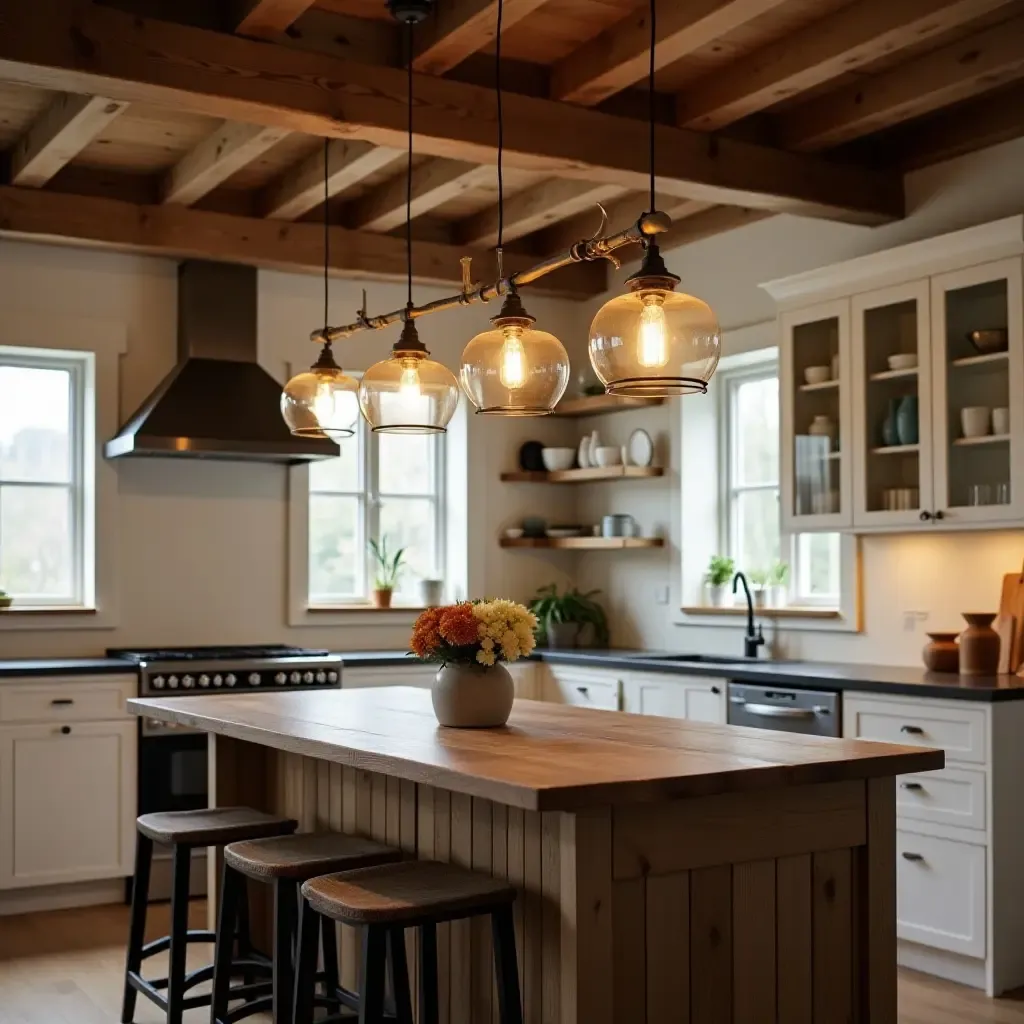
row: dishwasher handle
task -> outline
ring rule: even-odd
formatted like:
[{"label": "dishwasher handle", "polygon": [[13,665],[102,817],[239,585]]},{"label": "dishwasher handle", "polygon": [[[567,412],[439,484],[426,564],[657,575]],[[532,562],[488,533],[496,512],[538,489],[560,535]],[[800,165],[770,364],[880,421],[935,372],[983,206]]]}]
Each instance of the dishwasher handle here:
[{"label": "dishwasher handle", "polygon": [[745,712],[758,717],[767,717],[799,719],[814,718],[818,713],[823,713],[823,709],[817,707],[813,708],[799,708],[747,702],[744,698],[732,698],[732,702],[741,706]]}]

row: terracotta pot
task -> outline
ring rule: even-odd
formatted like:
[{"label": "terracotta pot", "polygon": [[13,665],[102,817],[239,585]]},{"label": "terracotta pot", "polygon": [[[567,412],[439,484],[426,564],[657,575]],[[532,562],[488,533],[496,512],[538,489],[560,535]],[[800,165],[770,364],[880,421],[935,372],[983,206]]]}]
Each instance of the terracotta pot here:
[{"label": "terracotta pot", "polygon": [[971,676],[996,674],[999,661],[1001,642],[998,634],[991,625],[997,615],[993,613],[963,613],[963,617],[968,624],[968,628],[960,635],[960,674]]},{"label": "terracotta pot", "polygon": [[431,692],[434,711],[440,726],[467,728],[500,727],[507,722],[514,700],[514,685],[511,675],[502,663],[490,667],[464,664],[447,664],[440,669]]},{"label": "terracotta pot", "polygon": [[392,588],[379,588],[373,590],[372,597],[374,607],[384,609],[390,608],[393,592]]},{"label": "terracotta pot", "polygon": [[956,641],[958,634],[951,632],[930,632],[926,634],[929,638],[929,642],[924,648],[922,654],[925,667],[930,671],[946,673],[959,673],[960,651]]}]

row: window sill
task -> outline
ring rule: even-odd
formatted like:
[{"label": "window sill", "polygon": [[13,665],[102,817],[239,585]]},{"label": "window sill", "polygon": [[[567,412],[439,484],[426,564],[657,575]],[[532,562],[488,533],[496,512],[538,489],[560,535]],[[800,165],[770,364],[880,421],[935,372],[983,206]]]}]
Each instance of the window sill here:
[{"label": "window sill", "polygon": [[[788,606],[777,608],[754,607],[754,617],[761,617],[791,619],[817,619],[822,620],[842,618],[841,610],[834,608]],[[747,616],[747,610],[744,606],[685,606],[680,609],[685,615],[702,616]]]},{"label": "window sill", "polygon": [[24,606],[16,604],[0,610],[0,616],[25,615],[65,615],[69,614],[84,615],[97,615],[99,610],[94,607],[51,605]]},{"label": "window sill", "polygon": [[418,614],[425,610],[425,606],[404,606],[398,605],[385,608],[378,607],[368,604],[341,604],[337,605],[323,605],[307,606],[306,612],[310,614],[325,613],[335,614],[340,613],[376,613],[380,614],[399,613],[414,613]]}]

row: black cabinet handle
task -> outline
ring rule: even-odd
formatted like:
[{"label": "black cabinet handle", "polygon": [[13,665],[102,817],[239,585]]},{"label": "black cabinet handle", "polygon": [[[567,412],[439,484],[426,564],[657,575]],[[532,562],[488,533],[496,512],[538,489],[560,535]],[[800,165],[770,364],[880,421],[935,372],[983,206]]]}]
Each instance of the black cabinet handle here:
[{"label": "black cabinet handle", "polygon": [[576,687],[577,691],[584,696],[589,696],[589,687],[581,685]]},{"label": "black cabinet handle", "polygon": [[70,734],[72,730],[70,726],[64,725],[66,726],[62,726],[60,730],[61,734],[66,735]]},{"label": "black cabinet handle", "polygon": [[943,511],[939,510],[934,513],[934,520],[940,521],[944,519],[944,515]]},{"label": "black cabinet handle", "polygon": [[74,700],[70,698],[59,698],[51,700],[51,706],[70,706],[74,704]]},{"label": "black cabinet handle", "polygon": [[924,510],[920,512],[919,519],[923,522],[929,522],[932,518],[932,514],[928,511]]},{"label": "black cabinet handle", "polygon": [[923,862],[924,858],[922,854],[910,852],[904,852],[900,855],[906,860],[912,862]]},{"label": "black cabinet handle", "polygon": [[905,782],[901,784],[901,788],[905,790],[914,791],[919,791],[924,789],[923,784],[916,782]]},{"label": "black cabinet handle", "polygon": [[906,724],[901,727],[901,732],[911,735],[923,735],[924,731],[922,727],[911,725],[906,725]]},{"label": "black cabinet handle", "polygon": [[711,693],[715,695],[720,695],[721,691],[720,687],[716,686],[711,686]]}]

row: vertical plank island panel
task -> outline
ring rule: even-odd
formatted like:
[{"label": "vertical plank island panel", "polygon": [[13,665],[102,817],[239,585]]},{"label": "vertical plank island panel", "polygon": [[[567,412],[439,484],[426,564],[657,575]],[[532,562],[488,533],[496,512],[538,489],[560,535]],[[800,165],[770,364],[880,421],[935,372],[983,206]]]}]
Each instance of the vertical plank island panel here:
[{"label": "vertical plank island panel", "polygon": [[861,947],[858,951],[859,974],[861,981],[860,1002],[864,1018],[872,1024],[895,1024],[897,1016],[896,952],[896,846],[895,779],[881,778],[867,781],[867,845],[856,852],[860,867],[857,886],[862,914],[860,931]]},{"label": "vertical plank island panel", "polygon": [[690,925],[690,880],[688,871],[668,875],[647,877],[646,889],[647,1015],[652,1022],[671,1021],[675,1024],[690,1024],[690,951],[689,947]]},{"label": "vertical plank island panel", "polygon": [[732,1016],[733,972],[732,941],[732,870],[730,864],[692,870],[691,874],[690,933],[691,965],[691,1020],[696,1024],[730,1024]]},{"label": "vertical plank island panel", "polygon": [[[612,891],[613,963],[613,1006],[615,1023],[628,1021],[637,1024],[648,1021],[646,1002],[647,989],[645,956],[646,912],[645,878],[641,877],[613,882]],[[649,1024],[660,1024],[655,1019]]]},{"label": "vertical plank island panel", "polygon": [[815,1024],[847,1024],[853,1013],[852,983],[853,961],[852,936],[852,858],[850,849],[814,853],[812,867],[813,889],[813,999]]},{"label": "vertical plank island panel", "polygon": [[733,974],[734,996],[733,1014],[734,1024],[776,1024],[776,862],[772,859],[735,864],[733,868],[732,891],[733,915]]},{"label": "vertical plank island panel", "polygon": [[780,953],[777,966],[777,992],[778,1020],[787,1024],[813,1024],[812,995],[812,892],[811,855],[805,854],[781,858],[776,863],[777,931],[777,946]]}]

